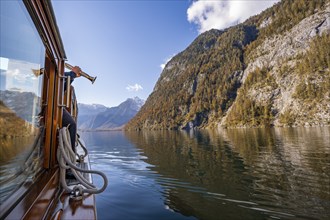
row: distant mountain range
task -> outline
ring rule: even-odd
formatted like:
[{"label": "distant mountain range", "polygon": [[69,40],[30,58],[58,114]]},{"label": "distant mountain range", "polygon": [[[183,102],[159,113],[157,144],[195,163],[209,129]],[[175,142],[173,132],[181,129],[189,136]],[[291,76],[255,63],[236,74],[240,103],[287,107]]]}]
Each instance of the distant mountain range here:
[{"label": "distant mountain range", "polygon": [[180,129],[234,127],[287,126],[315,126],[330,125],[330,19],[330,0],[283,0],[258,15],[251,17],[243,23],[221,30],[210,30],[199,35],[186,49],[175,56],[167,63],[146,103],[132,120],[127,124],[126,129]]},{"label": "distant mountain range", "polygon": [[[20,135],[27,133],[25,126],[39,125],[36,117],[40,112],[40,98],[31,92],[13,91],[6,90],[4,91],[0,90],[0,125],[6,125],[7,129],[0,134],[2,135],[11,136],[15,135],[15,131],[19,131]],[[133,98],[129,98],[118,106],[109,108],[100,104],[86,104],[78,103],[78,129],[83,130],[117,130],[122,128],[129,120],[133,118],[143,105],[145,101],[137,97]],[[28,121],[31,125],[25,123],[24,121]]]},{"label": "distant mountain range", "polygon": [[133,98],[129,98],[118,106],[109,108],[103,105],[97,104],[91,104],[93,105],[79,103],[78,106],[79,110],[78,117],[78,129],[83,130],[115,130],[120,129],[132,118],[133,118],[143,105],[145,101],[137,97]]},{"label": "distant mountain range", "polygon": [[10,137],[23,137],[35,135],[39,132],[39,128],[43,125],[39,123],[40,116],[39,118],[38,116],[41,110],[40,105],[41,99],[35,93],[31,92],[25,92],[18,89],[14,89],[12,90],[0,90],[0,139],[3,138],[1,143],[3,152],[0,148],[0,153],[6,153],[13,152],[9,150],[10,146],[11,146],[7,138]]},{"label": "distant mountain range", "polygon": [[12,111],[14,113],[19,117],[33,124],[36,123],[36,117],[40,112],[41,111],[40,104],[41,99],[35,93],[31,92],[27,92],[21,91],[17,89],[18,90],[0,90],[0,99],[3,103],[2,104]]}]

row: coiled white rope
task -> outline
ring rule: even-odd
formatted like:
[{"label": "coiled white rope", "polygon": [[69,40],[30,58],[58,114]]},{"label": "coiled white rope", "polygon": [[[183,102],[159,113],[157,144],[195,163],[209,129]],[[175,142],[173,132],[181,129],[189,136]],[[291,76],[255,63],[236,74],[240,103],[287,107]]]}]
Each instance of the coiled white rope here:
[{"label": "coiled white rope", "polygon": [[[108,184],[108,180],[105,174],[99,171],[83,169],[75,165],[76,159],[76,155],[73,151],[71,146],[70,135],[67,127],[64,127],[59,130],[59,144],[57,152],[57,158],[59,163],[60,169],[60,181],[62,186],[66,191],[66,192],[74,194],[76,196],[82,196],[83,193],[87,193],[96,194],[103,192],[106,188]],[[104,181],[102,188],[98,189],[84,177],[81,173],[88,173],[100,175]],[[67,185],[66,180],[66,170],[70,168],[73,174],[76,179],[81,185],[77,185],[72,189]],[[84,156],[79,156],[79,160],[87,155],[87,150],[84,148],[85,154]]]}]

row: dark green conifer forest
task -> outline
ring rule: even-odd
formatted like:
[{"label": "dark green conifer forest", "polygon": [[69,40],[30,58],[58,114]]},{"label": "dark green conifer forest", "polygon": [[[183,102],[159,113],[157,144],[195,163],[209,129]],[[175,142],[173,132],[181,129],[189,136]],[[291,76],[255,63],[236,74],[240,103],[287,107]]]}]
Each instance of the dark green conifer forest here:
[{"label": "dark green conifer forest", "polygon": [[[249,64],[264,54],[259,48],[268,40],[277,36],[280,41],[282,35],[292,29],[304,19],[318,12],[326,9],[329,4],[329,0],[310,1],[306,0],[284,0],[259,14],[250,18],[243,23],[223,30],[211,30],[203,33],[195,39],[187,49],[178,54],[168,62],[156,84],[154,90],[150,95],[138,114],[127,124],[126,129],[186,129],[194,127],[200,128],[217,126],[221,124],[226,127],[255,126],[273,126],[275,120],[284,125],[292,125],[297,119],[296,113],[289,109],[283,110],[274,108],[274,98],[260,102],[251,95],[253,91],[277,91],[282,87],[280,82],[282,78],[298,76],[300,80],[294,90],[292,98],[298,102],[319,102],[329,99],[330,83],[330,73],[329,69],[330,59],[330,39],[329,32],[314,37],[311,41],[307,50],[287,57],[281,64],[279,68],[265,65],[261,68],[256,68],[245,77],[244,72]],[[266,27],[260,28],[263,22],[270,21]]]}]

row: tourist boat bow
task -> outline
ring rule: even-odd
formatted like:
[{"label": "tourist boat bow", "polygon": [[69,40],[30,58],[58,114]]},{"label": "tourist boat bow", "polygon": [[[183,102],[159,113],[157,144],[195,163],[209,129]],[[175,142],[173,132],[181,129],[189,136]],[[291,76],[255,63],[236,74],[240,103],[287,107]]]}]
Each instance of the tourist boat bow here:
[{"label": "tourist boat bow", "polygon": [[[82,141],[78,139],[76,152],[81,156],[72,156],[71,162],[75,166],[69,165],[70,161],[66,161],[64,157],[70,157],[70,153],[66,154],[67,150],[60,150],[66,146],[67,131],[62,126],[63,109],[66,108],[77,122],[78,111],[74,88],[64,89],[64,82],[66,78],[64,74],[66,55],[50,0],[25,0],[21,1],[1,1],[1,19],[0,82],[0,125],[1,129],[0,180],[0,219],[97,219],[94,193],[100,193],[106,188],[107,180],[104,174],[90,169],[89,159]],[[92,184],[92,173],[101,175],[104,180],[103,186],[98,189]],[[68,179],[65,174],[68,167],[76,167],[72,170],[76,176],[72,179]]]}]

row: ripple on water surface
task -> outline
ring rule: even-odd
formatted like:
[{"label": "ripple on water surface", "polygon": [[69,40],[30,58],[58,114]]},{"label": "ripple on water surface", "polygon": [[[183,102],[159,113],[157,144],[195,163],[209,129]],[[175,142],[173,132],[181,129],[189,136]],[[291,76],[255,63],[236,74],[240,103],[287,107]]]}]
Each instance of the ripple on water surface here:
[{"label": "ripple on water surface", "polygon": [[[109,186],[103,194],[97,196],[98,218],[122,219],[128,216],[132,219],[184,219],[188,218],[209,219],[267,219],[271,218],[294,219],[327,219],[330,215],[328,210],[330,206],[330,128],[314,128],[309,129],[248,129],[228,130],[220,132],[172,132],[90,133],[84,138],[90,150],[92,167],[106,172],[109,179]],[[95,177],[96,184],[99,179]]]}]

